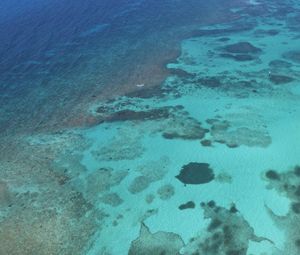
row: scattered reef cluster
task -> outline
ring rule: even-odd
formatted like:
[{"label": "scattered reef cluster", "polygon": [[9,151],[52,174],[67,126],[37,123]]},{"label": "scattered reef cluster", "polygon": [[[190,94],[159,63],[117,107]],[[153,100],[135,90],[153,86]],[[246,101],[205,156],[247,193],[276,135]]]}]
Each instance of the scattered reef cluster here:
[{"label": "scattered reef cluster", "polygon": [[[124,97],[118,100],[111,105],[99,106],[101,108],[105,107],[106,111],[100,113],[96,110],[95,116],[103,123],[117,122],[120,123],[125,122],[116,137],[112,139],[110,143],[93,153],[98,159],[107,160],[113,160],[132,159],[140,157],[144,150],[140,141],[145,132],[152,134],[157,133],[161,134],[165,139],[199,140],[202,146],[211,147],[215,143],[219,143],[227,145],[227,147],[232,148],[238,147],[242,145],[252,147],[267,147],[273,142],[267,128],[261,116],[255,113],[247,111],[240,113],[230,114],[223,116],[218,114],[214,116],[201,122],[190,115],[185,109],[183,105],[155,107],[149,105],[157,104],[161,103],[150,100],[144,100],[140,105],[133,99]],[[247,119],[244,118],[245,114],[249,115]],[[135,130],[142,130],[143,127],[143,131],[138,132]],[[129,124],[130,130],[126,128]],[[122,142],[126,139],[126,143]]]},{"label": "scattered reef cluster", "polygon": [[[201,254],[213,255],[218,254],[223,255],[246,255],[248,249],[249,241],[260,242],[264,241],[271,242],[265,238],[256,236],[253,229],[246,220],[242,216],[234,204],[228,209],[217,206],[214,201],[212,201],[205,203],[201,203],[201,207],[204,211],[204,217],[210,220],[210,222],[205,230],[201,231],[199,235],[191,238],[187,244],[185,244],[181,237],[176,233],[160,231],[155,233],[151,233],[148,227],[142,222],[139,236],[136,240],[132,241],[128,254],[156,254],[158,255],[163,254],[174,255],[178,254],[191,255],[203,255]],[[191,202],[189,202],[181,207],[186,207],[187,208],[193,208],[196,206]]]},{"label": "scattered reef cluster", "polygon": [[[184,110],[184,106],[180,105],[170,106],[154,107],[149,106],[154,103],[152,100],[145,100],[140,106],[134,99],[126,98],[121,98],[119,102],[103,106],[99,106],[96,112],[96,117],[98,117],[101,122],[105,123],[130,121],[139,124],[142,122],[149,122],[147,126],[147,131],[151,133],[160,132],[165,139],[183,139],[187,140],[202,139],[208,131],[207,129],[201,127],[201,123],[194,118],[190,117],[188,112]],[[99,108],[105,108],[105,111],[99,111]]]},{"label": "scattered reef cluster", "polygon": [[269,213],[275,224],[279,227],[284,230],[286,236],[284,249],[283,251],[278,251],[278,255],[281,252],[281,253],[294,255],[299,254],[300,250],[300,166],[296,166],[288,171],[281,172],[274,170],[269,170],[265,172],[263,177],[268,183],[268,188],[274,189],[282,196],[287,197],[290,201],[290,208],[287,214],[282,216],[276,215],[267,205],[266,207]]}]

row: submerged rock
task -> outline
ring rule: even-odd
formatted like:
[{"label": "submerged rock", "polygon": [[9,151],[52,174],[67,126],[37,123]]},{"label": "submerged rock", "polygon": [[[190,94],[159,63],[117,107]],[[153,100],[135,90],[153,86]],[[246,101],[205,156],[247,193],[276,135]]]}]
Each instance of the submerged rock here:
[{"label": "submerged rock", "polygon": [[178,208],[181,210],[190,209],[194,209],[195,207],[195,203],[192,201],[188,201],[187,203],[183,204],[181,204]]},{"label": "submerged rock", "polygon": [[181,170],[179,175],[175,177],[180,180],[182,183],[187,184],[200,184],[207,183],[213,180],[214,179],[214,175],[213,170],[208,166],[210,165],[206,163],[202,163],[192,162],[188,164],[183,166]]},{"label": "submerged rock", "polygon": [[174,233],[170,232],[166,232],[160,231],[152,234],[144,223],[142,223],[139,236],[136,240],[132,241],[128,254],[129,255],[180,255],[179,250],[183,247],[184,243],[180,236]]}]

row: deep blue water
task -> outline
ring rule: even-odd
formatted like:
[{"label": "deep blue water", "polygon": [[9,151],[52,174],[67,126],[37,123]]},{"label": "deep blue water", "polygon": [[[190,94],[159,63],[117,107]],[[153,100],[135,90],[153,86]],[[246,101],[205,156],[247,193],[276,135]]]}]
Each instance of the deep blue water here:
[{"label": "deep blue water", "polygon": [[[145,79],[151,80],[145,73],[149,65],[163,67],[163,63],[176,56],[181,40],[193,29],[192,25],[207,24],[227,19],[232,15],[229,11],[229,5],[234,5],[232,1],[222,2],[217,0],[208,2],[192,0],[186,1],[164,1],[159,3],[155,1],[98,1],[94,0],[84,1],[28,1],[0,1],[0,80],[1,98],[0,103],[1,109],[5,112],[1,119],[1,129],[18,129],[22,126],[28,130],[40,127],[45,117],[50,122],[44,126],[55,126],[66,116],[58,116],[62,112],[69,112],[76,107],[76,102],[83,100],[89,101],[91,97],[108,97],[112,94],[118,94],[121,87],[126,91],[126,85],[140,82]],[[149,83],[160,83],[163,77],[159,76]],[[113,86],[114,92],[109,91]]]}]

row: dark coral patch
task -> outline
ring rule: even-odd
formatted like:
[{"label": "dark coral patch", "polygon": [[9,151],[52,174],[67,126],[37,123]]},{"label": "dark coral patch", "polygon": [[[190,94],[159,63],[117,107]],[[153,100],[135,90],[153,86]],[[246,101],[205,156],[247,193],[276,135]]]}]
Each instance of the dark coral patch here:
[{"label": "dark coral patch", "polygon": [[272,170],[268,170],[270,171],[267,171],[265,175],[266,175],[266,177],[272,180],[280,180],[280,176],[279,175],[276,171]]},{"label": "dark coral patch", "polygon": [[227,37],[221,37],[223,38],[219,38],[218,41],[223,42],[229,41],[231,39]]},{"label": "dark coral patch", "polygon": [[299,177],[300,177],[300,166],[295,166],[294,170],[294,174]]},{"label": "dark coral patch", "polygon": [[291,77],[284,75],[274,74],[270,74],[269,76],[269,80],[273,83],[277,85],[289,83],[293,81],[294,79]]},{"label": "dark coral patch", "polygon": [[188,134],[181,134],[175,131],[171,131],[165,132],[162,134],[163,137],[167,139],[178,139],[191,140],[200,139],[204,138],[206,131],[206,130],[200,127],[195,128],[195,132],[191,132]]},{"label": "dark coral patch", "polygon": [[212,88],[216,87],[220,87],[222,84],[221,80],[217,77],[203,77],[205,78],[201,78],[196,81],[199,83],[207,87],[212,87]]},{"label": "dark coral patch", "polygon": [[222,221],[218,219],[213,219],[209,225],[207,229],[209,231],[211,231],[221,226],[222,225]]},{"label": "dark coral patch", "polygon": [[239,145],[235,143],[227,143],[227,145],[226,143],[227,147],[232,148],[237,148]]},{"label": "dark coral patch", "polygon": [[207,124],[208,122],[211,126],[212,124],[211,128],[211,132],[214,132],[225,131],[230,127],[230,123],[226,120],[221,120],[223,121],[218,120],[211,119],[207,120]]},{"label": "dark coral patch", "polygon": [[201,184],[210,182],[214,179],[214,175],[213,170],[208,166],[210,165],[206,163],[202,163],[192,162],[188,164],[183,166],[181,170],[179,175],[175,177],[180,180],[182,183],[187,184]]},{"label": "dark coral patch", "polygon": [[148,120],[154,120],[167,118],[170,116],[170,112],[168,108],[166,107],[161,107],[163,108],[152,109],[148,111],[142,111],[126,110],[122,110],[115,113],[109,116],[106,120],[107,122],[124,121],[128,121],[139,120],[143,121]]},{"label": "dark coral patch", "polygon": [[298,240],[295,240],[295,245],[300,248],[300,239],[296,239]]},{"label": "dark coral patch", "polygon": [[227,52],[231,53],[246,54],[253,54],[260,53],[262,50],[259,48],[252,45],[251,43],[247,42],[238,42],[240,43],[231,44],[224,47],[224,50]]},{"label": "dark coral patch", "polygon": [[191,79],[195,77],[195,74],[187,72],[181,69],[177,68],[171,68],[169,69],[168,69],[170,73],[170,74],[175,75],[181,78],[184,78]]},{"label": "dark coral patch", "polygon": [[220,57],[232,59],[236,61],[242,61],[240,62],[247,61],[251,61],[256,59],[256,58],[250,55],[246,54],[233,54],[224,53],[220,54]]},{"label": "dark coral patch", "polygon": [[[216,206],[215,201],[212,200],[207,203],[207,205],[211,208],[212,208]],[[200,205],[203,206],[205,206],[205,204]]]},{"label": "dark coral patch", "polygon": [[231,206],[229,211],[232,213],[237,213],[238,211],[235,205],[233,205]]},{"label": "dark coral patch", "polygon": [[233,33],[237,33],[249,30],[251,30],[255,25],[251,23],[239,22],[241,23],[237,23],[230,27],[226,28],[207,29],[201,29],[192,31],[189,35],[189,37],[211,36],[216,36],[220,35],[221,36],[229,34],[227,35],[229,35]]},{"label": "dark coral patch", "polygon": [[273,60],[269,62],[269,66],[272,68],[276,68],[281,69],[279,68],[285,69],[283,68],[288,68],[292,67],[292,64],[288,62],[283,60],[277,59],[278,60]]},{"label": "dark coral patch", "polygon": [[180,210],[191,209],[195,208],[195,203],[193,201],[189,201],[186,203],[182,204],[178,207]]},{"label": "dark coral patch", "polygon": [[202,146],[208,147],[212,145],[212,144],[211,140],[210,140],[205,139],[201,141]]},{"label": "dark coral patch", "polygon": [[242,255],[246,254],[246,250],[245,249],[242,249],[238,250],[230,250],[226,252],[226,255]]},{"label": "dark coral patch", "polygon": [[271,29],[267,30],[259,29],[260,30],[256,30],[254,33],[255,35],[262,36],[266,36],[264,35],[269,36],[274,36],[280,33],[279,32],[279,31],[275,29]]},{"label": "dark coral patch", "polygon": [[148,87],[144,88],[140,88],[132,92],[126,94],[127,97],[134,98],[132,97],[141,98],[150,98],[155,97],[159,98],[163,97],[165,92],[167,92],[167,90],[159,85],[158,86],[154,86],[149,88]]},{"label": "dark coral patch", "polygon": [[97,108],[96,111],[97,113],[101,114],[105,114],[109,112],[109,108],[105,106],[101,106]]},{"label": "dark coral patch", "polygon": [[299,185],[296,190],[295,193],[296,196],[300,197],[300,185]]},{"label": "dark coral patch", "polygon": [[300,63],[300,50],[294,50],[286,52],[282,55],[285,59],[287,59],[297,63]]},{"label": "dark coral patch", "polygon": [[300,203],[292,203],[291,208],[293,211],[294,212],[297,214],[300,214]]}]

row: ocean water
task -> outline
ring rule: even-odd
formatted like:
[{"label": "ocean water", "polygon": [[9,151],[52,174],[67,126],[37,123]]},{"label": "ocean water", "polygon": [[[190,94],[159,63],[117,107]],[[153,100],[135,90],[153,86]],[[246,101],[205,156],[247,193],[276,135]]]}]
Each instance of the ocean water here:
[{"label": "ocean water", "polygon": [[198,0],[73,1],[1,0],[0,8],[0,255],[163,255],[300,255],[300,44],[299,15],[300,5],[298,1]]}]

